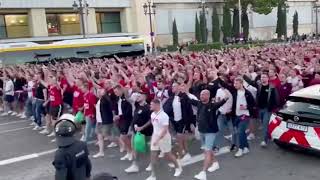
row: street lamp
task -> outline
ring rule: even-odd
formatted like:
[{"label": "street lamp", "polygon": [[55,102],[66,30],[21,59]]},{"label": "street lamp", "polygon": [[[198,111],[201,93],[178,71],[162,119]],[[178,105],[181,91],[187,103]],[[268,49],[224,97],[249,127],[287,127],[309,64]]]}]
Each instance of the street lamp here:
[{"label": "street lamp", "polygon": [[319,4],[318,6],[315,2],[313,9],[314,7],[314,11],[316,15],[316,35],[318,38],[318,12],[320,12],[320,8],[319,10],[320,6]]},{"label": "street lamp", "polygon": [[152,0],[147,0],[147,3],[144,3],[143,8],[144,10],[144,14],[149,16],[150,33],[151,43],[151,52],[153,53],[155,47],[154,40],[154,35],[155,35],[153,31],[152,20],[152,15],[155,15],[156,13],[156,5],[155,5],[150,1]]},{"label": "street lamp", "polygon": [[88,8],[89,6],[86,2],[86,0],[83,1],[85,2],[81,2],[84,0],[78,0],[79,2],[79,3],[78,5],[76,1],[75,0],[72,6],[75,11],[78,11],[79,16],[80,14],[81,23],[80,21],[81,25],[81,29],[83,37],[84,38],[86,38],[86,31],[85,27],[84,14],[85,14],[84,10]]},{"label": "street lamp", "polygon": [[285,4],[282,8],[283,13],[284,11],[285,17],[285,40],[287,37],[287,14],[289,11],[289,5],[285,3]]}]

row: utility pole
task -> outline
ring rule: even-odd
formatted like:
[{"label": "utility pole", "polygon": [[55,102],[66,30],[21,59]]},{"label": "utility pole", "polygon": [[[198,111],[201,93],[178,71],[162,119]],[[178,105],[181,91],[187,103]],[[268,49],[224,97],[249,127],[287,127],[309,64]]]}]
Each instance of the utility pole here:
[{"label": "utility pole", "polygon": [[79,5],[75,0],[72,6],[74,10],[78,11],[78,13],[80,16],[81,29],[83,37],[84,38],[86,38],[86,30],[85,25],[84,14],[86,14],[84,10],[87,10],[88,4],[87,5],[86,0],[84,0],[84,3],[82,2],[83,0],[77,0],[79,1]]},{"label": "utility pole", "polygon": [[150,1],[152,0],[147,0],[147,4],[146,2],[143,6],[144,10],[144,14],[149,16],[149,22],[150,30],[151,46],[151,52],[153,53],[155,48],[154,37],[153,27],[152,22],[152,15],[155,15],[156,13],[156,6]]}]

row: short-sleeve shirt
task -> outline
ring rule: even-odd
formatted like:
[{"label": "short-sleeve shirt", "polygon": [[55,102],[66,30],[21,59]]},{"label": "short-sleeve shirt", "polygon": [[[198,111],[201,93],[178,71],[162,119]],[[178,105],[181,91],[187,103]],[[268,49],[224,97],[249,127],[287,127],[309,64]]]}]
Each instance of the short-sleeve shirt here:
[{"label": "short-sleeve shirt", "polygon": [[91,92],[84,94],[84,114],[85,116],[93,118],[94,117],[96,112],[94,111],[96,111],[95,106],[97,102],[97,99],[95,95]]},{"label": "short-sleeve shirt", "polygon": [[169,116],[162,110],[158,112],[153,112],[151,115],[151,120],[153,127],[153,135],[159,136],[161,132],[161,129],[164,127],[169,125]]},{"label": "short-sleeve shirt", "polygon": [[63,98],[61,93],[61,89],[55,86],[51,86],[49,89],[49,93],[50,105],[52,107],[56,107],[63,104]]},{"label": "short-sleeve shirt", "polygon": [[72,107],[73,105],[73,111],[76,112],[80,109],[79,108],[83,107],[84,101],[84,94],[81,89],[76,86],[71,87],[73,88],[73,102]]}]

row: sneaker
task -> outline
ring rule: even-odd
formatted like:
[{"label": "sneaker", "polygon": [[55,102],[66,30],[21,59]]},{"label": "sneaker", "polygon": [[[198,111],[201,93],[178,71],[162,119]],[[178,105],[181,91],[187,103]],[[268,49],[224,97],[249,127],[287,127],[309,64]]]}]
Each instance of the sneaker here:
[{"label": "sneaker", "polygon": [[20,118],[23,119],[27,118],[25,114],[22,114]]},{"label": "sneaker", "polygon": [[55,135],[55,133],[53,132],[50,134],[46,136],[50,137],[54,137]]},{"label": "sneaker", "polygon": [[38,125],[34,122],[33,122],[29,125],[31,126],[35,126]]},{"label": "sneaker", "polygon": [[128,173],[135,173],[139,172],[139,168],[136,164],[132,164],[129,168],[125,169],[125,172]]},{"label": "sneaker", "polygon": [[243,150],[243,154],[248,154],[250,152],[248,148],[244,148]]},{"label": "sneaker", "polygon": [[121,161],[128,160],[130,155],[129,154],[128,152],[127,154],[120,159]]},{"label": "sneaker", "polygon": [[152,167],[151,162],[146,169],[147,173],[148,172],[152,171]]},{"label": "sneaker", "polygon": [[161,151],[158,157],[161,158],[165,157],[164,156],[164,153],[162,152]]},{"label": "sneaker", "polygon": [[264,148],[268,146],[267,145],[265,141],[262,141],[260,144],[260,146]]},{"label": "sneaker", "polygon": [[83,134],[82,137],[81,136],[80,141],[84,142],[85,140],[85,136]]},{"label": "sneaker", "polygon": [[255,135],[252,133],[251,133],[247,136],[247,140],[249,140],[250,141],[255,139]]},{"label": "sneaker", "polygon": [[29,118],[30,121],[34,121],[35,120],[33,116]]},{"label": "sneaker", "polygon": [[191,159],[191,155],[188,153],[186,154],[185,154],[183,158],[182,157],[181,162],[186,162],[190,160]]},{"label": "sneaker", "polygon": [[111,142],[107,147],[108,148],[113,148],[118,146],[115,142]]},{"label": "sneaker", "polygon": [[8,111],[8,115],[9,114],[13,113],[13,111]]},{"label": "sneaker", "polygon": [[56,138],[55,138],[51,140],[51,144],[52,143],[56,142]]},{"label": "sneaker", "polygon": [[239,157],[243,156],[243,150],[242,149],[238,149],[237,154],[236,152],[235,157]]},{"label": "sneaker", "polygon": [[207,180],[207,176],[205,171],[201,171],[200,173],[194,176],[195,179],[202,180]]},{"label": "sneaker", "polygon": [[10,115],[15,116],[19,115],[18,114],[17,112],[14,112]]},{"label": "sneaker", "polygon": [[213,163],[208,169],[209,172],[213,172],[219,169],[220,167],[218,162],[213,162]]},{"label": "sneaker", "polygon": [[235,151],[237,147],[235,144],[232,144],[230,148],[230,151]]},{"label": "sneaker", "polygon": [[45,127],[43,130],[38,133],[45,135],[51,134],[50,133]]},{"label": "sneaker", "polygon": [[151,175],[152,176],[150,176],[145,180],[156,180],[156,177]]},{"label": "sneaker", "polygon": [[0,115],[2,116],[8,116],[9,114],[5,112]]},{"label": "sneaker", "polygon": [[181,164],[178,162],[179,167],[175,169],[174,177],[179,177],[182,173],[183,170]]},{"label": "sneaker", "polygon": [[100,152],[92,156],[94,159],[100,158],[104,157],[104,153],[100,153]]},{"label": "sneaker", "polygon": [[32,130],[35,131],[41,130],[41,126],[40,128],[37,124]]},{"label": "sneaker", "polygon": [[223,137],[226,137],[224,138],[230,141],[232,140],[232,135],[228,135]]}]

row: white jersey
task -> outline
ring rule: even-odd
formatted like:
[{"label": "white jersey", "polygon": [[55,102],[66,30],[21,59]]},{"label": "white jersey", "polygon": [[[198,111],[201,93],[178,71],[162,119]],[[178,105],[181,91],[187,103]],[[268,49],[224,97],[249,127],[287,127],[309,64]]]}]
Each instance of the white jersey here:
[{"label": "white jersey", "polygon": [[[159,136],[161,134],[161,130],[164,129],[162,128],[169,125],[169,116],[162,110],[158,111],[160,112],[153,112],[151,115],[151,120],[153,127],[153,136]],[[166,136],[170,134],[169,133],[168,131]]]}]

